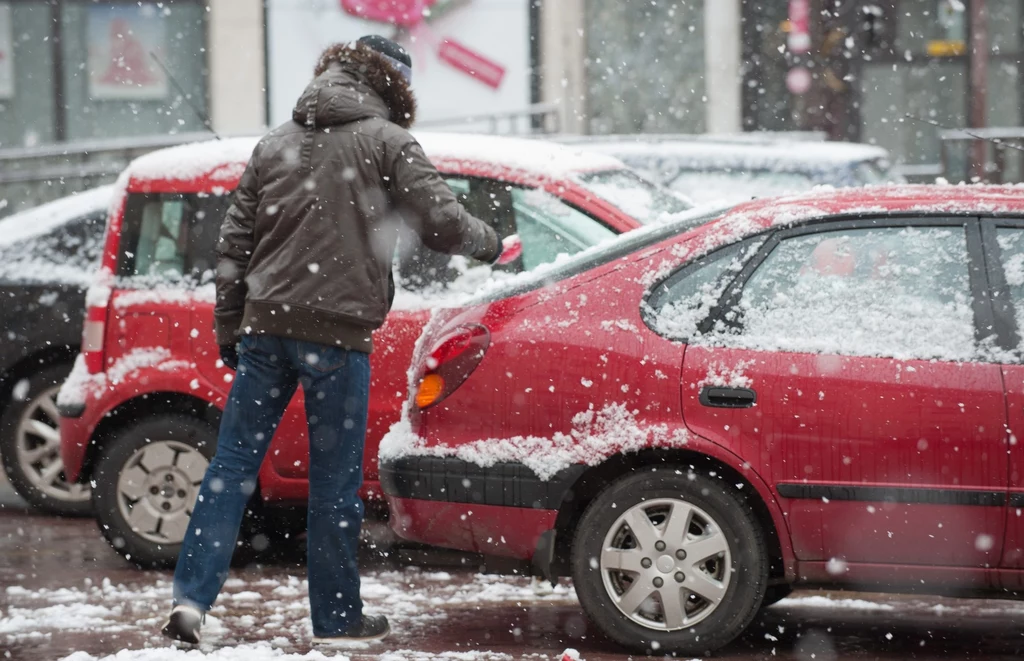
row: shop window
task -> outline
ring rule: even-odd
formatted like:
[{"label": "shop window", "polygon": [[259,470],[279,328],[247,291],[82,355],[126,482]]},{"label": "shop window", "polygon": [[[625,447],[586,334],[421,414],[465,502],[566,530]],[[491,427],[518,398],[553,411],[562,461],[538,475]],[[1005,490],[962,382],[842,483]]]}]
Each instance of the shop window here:
[{"label": "shop window", "polygon": [[48,3],[0,2],[0,107],[0,148],[28,147],[55,140],[52,42],[46,38],[50,32],[50,7]]}]

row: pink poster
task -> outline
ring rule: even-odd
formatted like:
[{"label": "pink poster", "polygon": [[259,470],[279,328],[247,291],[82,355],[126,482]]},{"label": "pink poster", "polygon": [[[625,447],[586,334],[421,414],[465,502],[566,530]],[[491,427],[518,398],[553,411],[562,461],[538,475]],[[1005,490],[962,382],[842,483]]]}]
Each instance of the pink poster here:
[{"label": "pink poster", "polygon": [[393,38],[418,56],[426,49],[433,50],[440,61],[493,89],[500,88],[506,68],[485,54],[470,48],[453,36],[436,34],[430,23],[445,14],[458,11],[470,5],[472,0],[340,0],[343,10],[353,16],[383,24],[394,26]]},{"label": "pink poster", "polygon": [[151,51],[161,58],[165,57],[165,25],[157,5],[144,3],[137,5],[94,6],[88,7],[88,44],[89,94],[92,99],[148,100],[165,98],[168,93],[168,84],[165,75],[150,55]]}]

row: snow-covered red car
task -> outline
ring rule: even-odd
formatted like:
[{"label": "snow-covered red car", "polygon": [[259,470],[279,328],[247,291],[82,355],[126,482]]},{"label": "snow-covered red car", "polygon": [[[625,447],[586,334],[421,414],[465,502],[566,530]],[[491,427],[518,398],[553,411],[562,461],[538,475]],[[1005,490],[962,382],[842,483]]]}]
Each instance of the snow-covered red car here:
[{"label": "snow-covered red car", "polygon": [[[108,229],[100,279],[89,291],[81,354],[58,399],[61,418],[61,452],[70,481],[93,484],[93,508],[103,533],[117,550],[142,566],[164,566],[174,563],[201,480],[214,449],[219,416],[234,374],[220,363],[213,332],[215,242],[231,195],[255,145],[255,139],[235,139],[170,148],[138,158],[120,176]],[[554,261],[560,254],[572,254],[640,226],[643,221],[688,208],[684,201],[635,175],[614,158],[532,141],[484,136],[420,134],[421,144],[468,210],[491,223],[502,236],[520,235],[523,253],[504,275]],[[397,266],[401,287],[387,323],[374,334],[369,427],[366,446],[365,496],[377,495],[377,448],[380,437],[398,417],[406,395],[407,371],[414,344],[433,306],[441,305],[459,289],[472,291],[493,274],[487,267],[430,252],[407,235]],[[287,512],[283,528],[302,529],[308,488],[307,429],[300,392],[286,413],[261,470],[253,504],[300,505],[303,513],[277,508],[273,512]]]},{"label": "snow-covered red car", "polygon": [[408,412],[381,443],[381,478],[395,532],[409,540],[529,560],[543,576],[571,575],[583,608],[608,636],[638,651],[700,655],[726,644],[746,628],[759,609],[800,584],[877,590],[1020,596],[1024,591],[1024,283],[1024,198],[1015,187],[893,186],[827,192],[750,203],[711,214],[694,230],[672,224],[638,230],[543,273],[520,275],[515,283],[468,306],[439,313],[417,346]]}]

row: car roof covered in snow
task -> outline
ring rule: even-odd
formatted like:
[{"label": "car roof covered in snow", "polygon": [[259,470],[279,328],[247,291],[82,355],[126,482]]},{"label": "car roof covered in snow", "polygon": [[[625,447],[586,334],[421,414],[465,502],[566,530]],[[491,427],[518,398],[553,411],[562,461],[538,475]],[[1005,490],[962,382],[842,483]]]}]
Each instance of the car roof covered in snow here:
[{"label": "car roof covered in snow", "polygon": [[858,163],[889,158],[889,152],[881,147],[856,143],[796,140],[755,141],[745,142],[733,139],[716,140],[712,137],[689,139],[676,136],[613,135],[588,138],[567,138],[567,143],[614,156],[628,162],[638,159],[660,159],[673,161],[677,166],[692,169],[715,168],[730,168],[748,170],[792,171],[807,170],[816,171],[845,167]]},{"label": "car roof covered in snow", "polygon": [[114,186],[106,185],[77,193],[10,215],[0,221],[0,245],[6,245],[45,234],[70,221],[93,213],[106,211],[112,198]]},{"label": "car roof covered in snow", "polygon": [[[415,136],[434,163],[471,163],[491,171],[503,169],[519,171],[529,176],[555,179],[567,177],[573,173],[625,168],[621,161],[609,155],[589,152],[582,147],[574,147],[527,139],[475,134],[416,132]],[[201,190],[220,187],[233,188],[243,171],[258,141],[259,137],[244,137],[193,143],[157,150],[133,160],[122,175],[130,178],[130,190],[143,192],[165,190],[167,183]]]}]

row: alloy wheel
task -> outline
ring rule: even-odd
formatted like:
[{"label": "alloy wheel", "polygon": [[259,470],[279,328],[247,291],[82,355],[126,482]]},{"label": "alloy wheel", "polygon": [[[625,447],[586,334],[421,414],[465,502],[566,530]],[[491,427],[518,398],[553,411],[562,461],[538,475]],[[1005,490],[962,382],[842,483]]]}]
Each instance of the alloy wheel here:
[{"label": "alloy wheel", "polygon": [[712,517],[702,509],[682,500],[665,498],[646,501],[633,506],[617,519],[606,534],[598,563],[604,588],[614,604],[631,621],[650,629],[670,631],[688,628],[707,618],[722,603],[732,576],[731,552],[727,538]]},{"label": "alloy wheel", "polygon": [[69,484],[65,478],[63,461],[60,455],[59,415],[56,400],[60,385],[45,390],[28,403],[19,420],[16,432],[16,458],[21,469],[33,488],[47,497],[59,501],[71,503],[87,502],[90,498],[89,486],[81,484]]},{"label": "alloy wheel", "polygon": [[200,486],[209,463],[208,459],[194,447],[177,441],[166,440],[152,442],[135,451],[118,475],[117,488],[118,507],[121,515],[132,531],[147,541],[159,544],[177,544],[183,540]]}]

